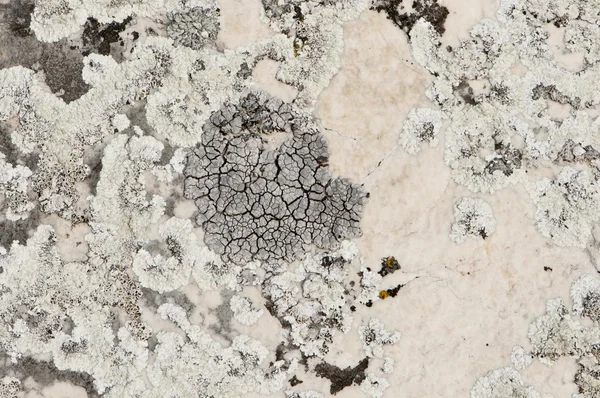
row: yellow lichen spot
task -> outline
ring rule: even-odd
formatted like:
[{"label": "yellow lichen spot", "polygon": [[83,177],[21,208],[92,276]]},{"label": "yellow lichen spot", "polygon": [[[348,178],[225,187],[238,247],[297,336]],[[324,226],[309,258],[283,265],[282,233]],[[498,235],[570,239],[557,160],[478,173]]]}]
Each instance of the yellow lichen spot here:
[{"label": "yellow lichen spot", "polygon": [[386,258],[384,263],[387,268],[395,268],[398,264],[397,259],[396,261],[395,257],[391,256],[391,257]]},{"label": "yellow lichen spot", "polygon": [[383,300],[389,297],[390,296],[388,292],[385,290],[381,290],[379,294],[379,298]]}]

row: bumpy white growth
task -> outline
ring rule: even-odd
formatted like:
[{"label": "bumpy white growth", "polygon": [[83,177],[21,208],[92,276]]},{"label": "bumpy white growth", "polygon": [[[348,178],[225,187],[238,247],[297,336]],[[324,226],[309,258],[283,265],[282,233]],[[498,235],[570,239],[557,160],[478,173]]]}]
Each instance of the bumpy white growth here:
[{"label": "bumpy white growth", "polygon": [[392,333],[386,330],[384,325],[378,318],[371,318],[367,325],[359,327],[358,330],[359,337],[362,342],[364,352],[368,357],[383,358],[384,353],[383,348],[386,345],[392,345],[396,343],[402,335],[398,332],[394,332]]},{"label": "bumpy white growth", "polygon": [[474,239],[484,239],[496,230],[496,221],[493,215],[492,209],[490,205],[482,199],[466,197],[456,201],[454,208],[454,216],[455,220],[451,228],[450,237],[454,242],[459,244],[464,242],[467,238]]},{"label": "bumpy white growth", "polygon": [[519,371],[524,369],[529,366],[532,362],[532,356],[528,353],[520,346],[514,346],[511,355],[511,362],[514,368]]},{"label": "bumpy white growth", "polygon": [[177,148],[174,153],[168,164],[164,165],[157,165],[151,169],[152,174],[156,177],[158,181],[167,183],[173,181],[177,177],[181,175],[185,166],[186,154],[188,153],[183,148]]},{"label": "bumpy white growth", "polygon": [[290,334],[291,342],[301,350],[307,356],[323,357],[329,350],[329,346],[337,330],[347,333],[350,329],[353,318],[349,313],[343,310],[346,304],[344,296],[345,287],[343,282],[347,276],[347,269],[346,264],[354,259],[355,251],[353,245],[342,245],[342,249],[338,252],[313,255],[307,255],[304,261],[296,268],[295,272],[289,271],[279,272],[264,281],[263,288],[263,294],[273,302],[275,315],[290,324]]},{"label": "bumpy white growth", "polygon": [[317,392],[311,390],[299,392],[295,392],[291,390],[286,390],[285,393],[285,397],[288,398],[323,398],[323,395]]},{"label": "bumpy white growth", "polygon": [[97,195],[90,200],[90,205],[94,212],[94,219],[93,228],[99,229],[101,223],[108,225],[115,239],[145,243],[148,239],[148,225],[157,223],[159,219],[164,213],[165,200],[156,194],[148,202],[144,188],[143,172],[151,167],[160,160],[163,144],[149,136],[134,136],[118,135],[107,145],[103,159],[103,167],[97,186]]},{"label": "bumpy white growth", "polygon": [[166,258],[159,254],[152,256],[148,251],[141,249],[134,258],[132,268],[140,280],[142,286],[153,289],[161,293],[174,290],[188,283],[192,269],[197,258],[197,245],[192,225],[190,220],[184,220],[173,217],[159,226],[159,235],[162,241],[166,243],[171,255]]},{"label": "bumpy white growth", "polygon": [[[560,298],[547,300],[546,313],[536,319],[529,327],[528,336],[533,349],[530,354],[520,347],[515,347],[511,355],[511,360],[515,369],[507,368],[491,372],[477,381],[473,389],[472,397],[529,397],[530,390],[524,388],[517,370],[522,370],[532,362],[532,357],[550,366],[560,357],[572,357],[577,361],[578,369],[573,381],[578,386],[579,394],[573,394],[572,398],[592,398],[600,395],[600,381],[598,370],[600,370],[599,352],[600,342],[600,279],[597,274],[582,276],[572,284],[571,293],[573,308],[573,317]],[[591,326],[582,324],[578,317],[589,317],[593,322]]]},{"label": "bumpy white growth", "polygon": [[122,0],[118,1],[106,0],[36,0],[34,11],[32,15],[31,28],[34,32],[38,40],[48,42],[55,42],[79,31],[89,18],[95,18],[99,23],[121,22],[129,16],[135,15],[141,17],[158,18],[163,10],[172,11],[181,9],[185,3],[193,3],[195,2],[168,0]]},{"label": "bumpy white growth", "polygon": [[261,309],[257,309],[253,306],[251,301],[247,298],[236,295],[233,295],[230,301],[230,307],[233,312],[235,320],[244,325],[251,325],[255,324],[258,320],[265,312]]},{"label": "bumpy white growth", "polygon": [[595,177],[588,172],[569,167],[564,167],[555,181],[544,179],[528,187],[532,199],[537,206],[535,217],[538,229],[543,236],[550,238],[559,246],[572,246],[585,248],[591,236],[591,229],[593,225],[600,217],[597,210],[600,205],[600,194]]},{"label": "bumpy white growth", "polygon": [[427,108],[415,108],[410,111],[407,118],[404,123],[400,134],[399,141],[400,146],[409,154],[414,155],[420,151],[422,143],[427,143],[432,147],[436,147],[439,141],[437,137],[442,127],[442,123],[445,117],[444,113],[440,111]]},{"label": "bumpy white growth", "polygon": [[477,381],[473,387],[470,394],[471,398],[541,398],[541,395],[530,386],[526,386],[518,372],[512,368],[508,367],[491,371]]},{"label": "bumpy white growth", "polygon": [[384,391],[389,388],[390,384],[384,377],[379,377],[372,373],[366,373],[365,379],[361,382],[360,386],[360,390],[367,396],[373,398],[382,398],[384,395]]},{"label": "bumpy white growth", "polygon": [[83,75],[92,84],[92,88],[79,99],[68,104],[48,91],[46,86],[33,76],[33,72],[20,67],[9,68],[0,71],[0,81],[2,85],[0,96],[0,121],[17,116],[19,123],[17,128],[12,134],[12,139],[18,149],[25,153],[39,151],[40,157],[32,178],[34,191],[38,193],[41,210],[48,213],[59,213],[64,217],[79,221],[83,218],[83,210],[78,208],[78,192],[75,185],[88,175],[89,167],[82,162],[85,146],[93,145],[114,132],[113,118],[126,102],[140,99],[156,86],[168,71],[172,43],[165,38],[151,37],[136,49],[129,60],[117,65],[112,58],[92,54],[85,59]]},{"label": "bumpy white growth", "polygon": [[[105,297],[102,290],[101,273],[84,263],[73,263],[63,264],[55,246],[56,235],[50,226],[40,226],[25,247],[14,243],[10,251],[0,257],[0,288],[4,293],[0,295],[1,317],[4,321],[0,326],[0,344],[14,362],[24,355],[34,356],[51,353],[54,364],[58,369],[85,372],[93,376],[96,389],[101,393],[112,386],[128,382],[131,378],[136,377],[146,364],[147,356],[147,343],[133,339],[124,327],[119,330],[117,344],[114,338],[109,309],[101,304]],[[64,327],[69,321],[75,325],[67,334]]]},{"label": "bumpy white growth", "polygon": [[590,352],[594,344],[600,343],[600,329],[596,328],[589,328],[582,325],[570,316],[566,307],[560,298],[548,300],[546,307],[546,313],[535,320],[529,327],[528,336],[533,346],[532,353],[540,357],[542,362],[550,363],[554,360],[561,356],[570,355],[580,355],[586,352]]},{"label": "bumpy white growth", "polygon": [[581,316],[588,315],[586,309],[590,304],[588,300],[595,295],[599,297],[600,291],[600,279],[594,275],[587,274],[582,276],[574,282],[571,288],[570,296],[573,302],[572,312],[576,315]]},{"label": "bumpy white growth", "polygon": [[357,301],[362,304],[366,304],[371,301],[375,301],[379,299],[379,287],[383,279],[381,275],[375,271],[367,269],[367,267],[361,267],[360,271],[362,275],[360,282],[361,290],[358,297],[357,296]]},{"label": "bumpy white growth", "polygon": [[[527,171],[540,167],[543,161],[568,166],[557,181],[544,180],[531,184],[532,197],[538,206],[537,225],[542,234],[553,239],[558,245],[584,247],[590,235],[588,231],[597,218],[590,215],[588,207],[594,207],[600,144],[597,133],[600,119],[590,115],[600,103],[600,75],[599,50],[596,38],[600,35],[595,1],[570,1],[502,0],[495,20],[483,19],[471,30],[471,39],[454,48],[441,46],[440,38],[433,26],[424,20],[418,21],[411,31],[411,49],[414,60],[435,75],[427,94],[451,121],[445,135],[445,162],[451,168],[454,180],[474,192],[493,192],[514,184],[528,184]],[[574,72],[563,67],[547,42],[549,33],[545,26],[550,23],[563,28],[565,33],[563,41],[567,53],[584,52],[584,61],[581,71]],[[562,196],[566,188],[556,186],[573,176],[570,168],[575,164],[592,172],[586,182],[580,181],[578,190]],[[550,105],[553,101],[570,106],[571,113],[563,119],[553,114]]]},{"label": "bumpy white growth", "polygon": [[4,196],[4,200],[8,207],[6,211],[6,219],[14,221],[21,219],[25,219],[29,216],[29,212],[34,208],[34,204],[28,199],[28,190],[29,186],[28,179],[32,174],[29,168],[19,165],[14,166],[4,161],[2,153],[0,153],[0,195]]},{"label": "bumpy white growth", "polygon": [[269,395],[280,389],[286,383],[290,373],[295,370],[295,363],[286,370],[282,369],[283,361],[278,361],[267,369],[263,369],[261,364],[268,355],[268,351],[261,343],[246,336],[236,336],[230,347],[224,348],[207,333],[189,322],[182,308],[171,304],[164,304],[157,311],[165,319],[173,322],[185,332],[187,339],[175,332],[161,332],[157,334],[158,344],[155,350],[156,360],[147,368],[148,378],[153,387],[148,393],[151,398],[169,396],[203,397],[208,396],[233,397],[241,397],[251,392],[255,392],[262,395]]}]

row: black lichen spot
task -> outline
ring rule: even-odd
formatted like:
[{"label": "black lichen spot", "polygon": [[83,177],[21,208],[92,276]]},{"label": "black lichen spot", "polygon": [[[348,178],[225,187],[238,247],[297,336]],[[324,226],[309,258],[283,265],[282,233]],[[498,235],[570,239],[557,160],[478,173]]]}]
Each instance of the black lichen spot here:
[{"label": "black lichen spot", "polygon": [[417,0],[413,1],[412,6],[413,12],[409,13],[400,13],[399,7],[403,0],[374,0],[370,9],[378,12],[382,12],[386,13],[388,19],[390,20],[406,33],[410,36],[410,32],[418,20],[422,18],[431,24],[441,36],[445,31],[444,24],[449,13],[447,8],[438,4],[436,0]]},{"label": "black lichen spot", "polygon": [[377,273],[383,277],[396,271],[401,269],[401,267],[397,260],[393,256],[389,256],[389,257],[382,258],[381,267],[381,269]]},{"label": "black lichen spot", "polygon": [[25,37],[32,34],[30,27],[31,17],[34,7],[34,1],[30,0],[13,0],[4,6],[8,7],[7,13],[8,15],[8,26],[13,35],[20,37]]},{"label": "black lichen spot", "polygon": [[371,306],[372,308],[373,304],[372,300],[369,300],[365,305],[370,308]]},{"label": "black lichen spot", "polygon": [[491,86],[490,91],[490,97],[491,99],[499,102],[504,105],[510,105],[513,101],[510,95],[510,91],[509,91],[508,87],[501,84],[496,84]]},{"label": "black lichen spot", "polygon": [[489,236],[486,231],[485,228],[482,228],[479,230],[479,234],[484,240]]},{"label": "black lichen spot", "polygon": [[551,267],[545,266],[544,265],[543,270],[547,272],[552,272],[553,269]]},{"label": "black lichen spot", "polygon": [[323,362],[315,366],[315,372],[318,377],[326,378],[331,381],[330,393],[334,395],[345,388],[354,384],[359,385],[365,378],[365,372],[368,367],[369,362],[369,358],[364,358],[354,367],[348,367],[344,369],[340,369],[339,367]]},{"label": "black lichen spot", "polygon": [[461,81],[457,87],[455,89],[455,94],[459,95],[467,104],[471,105],[475,105],[478,103],[477,102],[474,97],[474,91],[467,81]]},{"label": "black lichen spot", "polygon": [[344,265],[344,260],[342,256],[338,257],[324,256],[321,261],[321,265],[325,268],[330,268],[335,265]]},{"label": "black lichen spot", "polygon": [[390,289],[388,289],[386,290],[390,297],[396,297],[400,289],[405,286],[404,284],[400,284],[395,287]]},{"label": "black lichen spot", "polygon": [[82,37],[84,48],[84,55],[94,52],[104,55],[111,55],[111,44],[121,40],[120,34],[127,26],[132,19],[131,17],[127,17],[123,22],[113,22],[109,24],[102,24],[92,17],[88,19],[84,27],[84,31]]},{"label": "black lichen spot", "polygon": [[492,174],[498,170],[502,172],[507,177],[513,174],[514,170],[521,168],[523,155],[521,150],[514,148],[509,144],[505,144],[494,136],[494,149],[496,153],[496,157],[489,161],[484,170],[489,174]]},{"label": "black lichen spot", "polygon": [[303,383],[303,381],[299,379],[298,379],[296,375],[294,375],[289,381],[290,385],[293,387],[299,384]]}]

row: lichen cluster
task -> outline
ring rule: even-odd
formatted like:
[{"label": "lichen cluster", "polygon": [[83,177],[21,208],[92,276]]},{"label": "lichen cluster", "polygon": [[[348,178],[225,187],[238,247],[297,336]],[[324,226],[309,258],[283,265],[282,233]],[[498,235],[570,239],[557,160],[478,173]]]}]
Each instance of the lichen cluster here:
[{"label": "lichen cluster", "polygon": [[[296,2],[276,13],[267,5],[264,16],[277,34],[247,46],[225,51],[219,41],[220,11],[218,1],[184,1],[24,0],[30,12],[17,12],[11,2],[12,23],[22,27],[6,32],[0,24],[0,39],[54,55],[64,52],[68,63],[59,70],[75,70],[73,78],[56,78],[52,62],[31,62],[26,54],[8,53],[12,63],[0,69],[0,226],[12,232],[0,238],[0,358],[7,363],[0,381],[0,395],[12,397],[55,379],[84,387],[89,396],[122,397],[240,397],[253,393],[265,396],[282,390],[290,397],[319,397],[318,392],[298,390],[297,367],[329,379],[335,392],[356,383],[368,396],[379,397],[389,384],[363,357],[351,373],[325,361],[337,333],[349,333],[361,292],[349,283],[349,269],[361,261],[355,246],[346,239],[361,235],[360,222],[366,194],[360,185],[328,172],[328,148],[318,120],[311,116],[317,97],[339,69],[342,51],[342,23],[357,16],[367,6],[361,2]],[[298,97],[288,103],[254,89],[253,68],[264,58],[280,63],[276,78],[298,88]],[[281,344],[275,349],[244,333],[271,316],[279,323]],[[222,302],[212,309],[193,299],[216,291]],[[368,296],[376,301],[377,282]]]},{"label": "lichen cluster", "polygon": [[[442,114],[437,115],[426,109],[413,110],[401,134],[401,145],[410,153],[418,152],[419,142],[431,140],[436,130],[434,121],[449,120],[449,126],[444,132],[444,160],[451,170],[454,180],[474,192],[492,193],[515,184],[525,185],[537,207],[536,223],[540,233],[558,245],[585,247],[591,237],[591,225],[596,222],[595,209],[599,174],[597,131],[599,123],[595,111],[600,102],[598,47],[591,43],[598,31],[597,3],[587,1],[506,1],[501,2],[495,19],[483,19],[471,31],[471,40],[464,40],[456,47],[442,46],[440,30],[425,17],[416,21],[410,31],[412,57],[433,75],[433,82],[426,93]],[[562,43],[564,54],[583,52],[583,59],[579,65],[566,66],[555,53],[548,41],[553,28],[565,31]],[[556,177],[535,178],[536,171],[549,165],[559,170]],[[568,114],[561,116],[552,111],[557,103],[568,108]]]},{"label": "lichen cluster", "polygon": [[525,383],[520,372],[532,363],[532,360],[538,360],[549,366],[561,358],[568,357],[575,359],[578,367],[573,382],[578,387],[578,393],[572,395],[573,398],[588,398],[597,397],[600,393],[600,350],[600,278],[596,275],[587,274],[582,276],[572,284],[570,295],[572,302],[571,311],[561,298],[554,298],[547,301],[545,313],[534,320],[529,327],[528,336],[532,348],[528,353],[522,347],[515,347],[511,356],[513,366],[492,371],[480,378],[475,384],[471,392],[471,398],[506,397],[515,397],[538,398],[542,395]]},{"label": "lichen cluster", "polygon": [[[329,149],[314,108],[318,98],[340,69],[344,48],[344,24],[365,12],[381,12],[408,35],[413,59],[432,74],[431,107],[411,110],[399,133],[398,145],[411,156],[444,141],[444,159],[456,183],[483,197],[515,184],[523,184],[536,208],[535,219],[540,233],[560,246],[588,247],[598,220],[600,164],[599,119],[600,20],[597,0],[501,0],[496,20],[482,20],[457,48],[441,45],[449,10],[436,0],[281,0],[263,0],[261,17],[272,31],[252,44],[229,49],[221,38],[221,2],[210,0],[13,0],[0,6],[0,40],[0,358],[3,362],[0,398],[28,394],[41,375],[82,386],[91,397],[238,397],[283,392],[290,398],[318,398],[322,394],[302,385],[303,373],[329,380],[330,395],[354,385],[368,397],[383,397],[395,364],[386,352],[401,336],[367,311],[402,298],[402,268],[394,256],[370,267],[350,240],[361,235],[360,223],[367,196],[363,186],[328,170]],[[536,359],[550,363],[566,355],[577,359],[579,398],[591,398],[600,395],[600,281],[588,275],[572,285],[573,311],[559,299],[549,300],[546,313],[532,323],[529,333],[532,350],[513,349],[513,366],[488,373],[475,382],[471,397],[539,397],[518,373]],[[498,228],[491,207],[484,199],[464,197],[455,202],[451,240],[486,239]],[[289,103],[257,89],[253,71],[261,61],[277,62],[276,80],[298,91]],[[563,65],[548,43],[551,26],[564,32],[564,52],[583,54],[578,70]],[[335,364],[336,342],[350,331],[364,350],[351,364]],[[257,331],[270,321],[277,325],[275,346]],[[542,178],[536,172],[548,165],[557,172]],[[551,110],[558,106],[568,109],[568,116],[556,116]]]}]

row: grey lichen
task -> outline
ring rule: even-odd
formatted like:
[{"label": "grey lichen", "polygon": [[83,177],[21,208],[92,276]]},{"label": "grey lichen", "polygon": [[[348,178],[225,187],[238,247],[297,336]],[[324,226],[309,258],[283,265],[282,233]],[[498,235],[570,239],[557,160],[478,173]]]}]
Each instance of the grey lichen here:
[{"label": "grey lichen", "polygon": [[206,8],[197,7],[197,8],[190,9],[174,12],[167,13],[167,35],[174,40],[177,45],[181,45],[189,47],[195,50],[199,50],[207,44],[215,41],[220,27],[219,18],[220,13],[218,8],[214,7]]},{"label": "grey lichen", "polygon": [[[335,249],[343,239],[360,235],[360,219],[366,195],[360,187],[345,179],[332,177],[327,168],[328,152],[326,143],[316,122],[296,114],[293,107],[263,93],[256,93],[243,97],[237,105],[229,104],[213,114],[203,128],[202,143],[190,153],[185,170],[185,197],[194,199],[199,211],[196,221],[204,228],[206,244],[226,260],[240,263],[255,260],[295,259],[310,243],[325,249]],[[285,134],[289,137],[276,149],[266,149],[265,142],[271,134]]]}]

